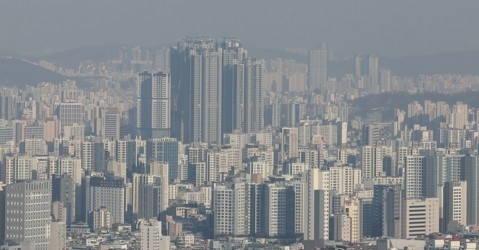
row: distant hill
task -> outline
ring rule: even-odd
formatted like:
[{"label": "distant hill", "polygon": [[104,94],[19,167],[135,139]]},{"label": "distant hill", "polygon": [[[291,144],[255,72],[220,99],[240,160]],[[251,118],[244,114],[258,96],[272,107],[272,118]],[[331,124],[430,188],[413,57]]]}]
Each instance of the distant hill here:
[{"label": "distant hill", "polygon": [[[380,68],[386,68],[391,69],[394,75],[401,76],[416,76],[422,74],[460,74],[479,75],[479,50],[472,51],[447,52],[435,54],[427,55],[410,56],[398,58],[379,57]],[[249,55],[258,58],[271,59],[279,57],[284,58],[293,59],[304,63],[308,63],[308,57],[306,56],[280,50],[266,49],[251,49]],[[330,61],[328,64],[328,75],[335,77],[353,73],[355,65],[354,59],[338,61]]]},{"label": "distant hill", "polygon": [[42,82],[46,82],[59,83],[67,80],[67,77],[33,64],[21,59],[6,57],[0,57],[0,86],[4,86],[11,87],[16,86],[21,88],[28,84],[29,85],[35,85]]},{"label": "distant hill", "polygon": [[271,49],[247,48],[248,54],[248,56],[259,59],[268,59],[283,58],[297,60],[295,61],[306,63],[308,62],[308,56],[286,51],[287,50]]},{"label": "distant hill", "polygon": [[428,93],[414,94],[409,94],[405,92],[395,92],[370,95],[356,99],[352,102],[352,106],[354,109],[352,113],[356,115],[364,116],[372,110],[376,110],[382,113],[383,117],[387,120],[393,118],[395,114],[394,111],[397,108],[404,110],[407,110],[407,105],[413,101],[417,101],[423,104],[424,100],[430,100],[434,102],[443,101],[451,105],[452,105],[459,101],[469,105],[470,107],[477,108],[479,107],[479,102],[476,100],[479,95],[479,91],[469,91],[465,92],[462,92],[450,94]]},{"label": "distant hill", "polygon": [[393,70],[396,75],[407,75],[451,73],[454,74],[464,74],[479,75],[479,50],[473,51],[448,52],[430,55],[417,56],[413,56],[401,58],[384,58],[381,64]]},{"label": "distant hill", "polygon": [[[445,73],[479,75],[479,50],[468,51],[448,52],[428,55],[408,56],[399,58],[379,57],[380,68],[390,68],[395,76],[416,76],[422,74],[443,74]],[[33,61],[46,60],[52,62],[56,65],[68,68],[76,68],[81,61],[92,60],[98,62],[117,58],[120,50],[124,47],[131,48],[129,45],[117,44],[106,44],[108,45],[91,46],[87,46],[55,53],[45,56],[28,58]],[[293,59],[299,62],[308,63],[308,56],[289,52],[285,50],[265,48],[247,48],[249,56],[256,58],[270,59],[277,58]],[[330,61],[328,64],[328,74],[333,77],[341,76],[345,74],[350,74],[354,72],[354,59],[338,61]]]},{"label": "distant hill", "polygon": [[[479,75],[479,50],[477,51],[470,51],[450,52],[428,55],[410,56],[399,58],[379,58],[380,68],[387,68],[391,69],[394,75],[401,76],[416,76],[422,74],[458,74]],[[354,72],[354,59],[335,62],[330,62],[328,66],[328,73],[332,76],[339,76],[348,73]]]},{"label": "distant hill", "polygon": [[32,58],[34,61],[44,60],[52,62],[56,65],[68,68],[77,68],[80,62],[90,60],[100,62],[117,58],[120,51],[122,47],[129,47],[125,45],[115,44],[106,44],[108,45],[90,46],[86,46],[54,53],[44,56]]}]

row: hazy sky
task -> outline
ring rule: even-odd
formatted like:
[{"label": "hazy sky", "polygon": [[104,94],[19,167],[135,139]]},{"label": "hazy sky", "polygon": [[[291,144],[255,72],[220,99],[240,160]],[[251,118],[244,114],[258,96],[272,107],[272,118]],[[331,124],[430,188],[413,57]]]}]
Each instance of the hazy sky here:
[{"label": "hazy sky", "polygon": [[12,53],[42,53],[88,45],[98,45],[110,43],[122,43],[134,45],[160,45],[172,43],[186,36],[203,35],[210,35],[218,37],[233,36],[241,39],[246,47],[257,48],[316,47],[323,41],[339,55],[351,55],[357,53],[373,53],[384,56],[400,56],[462,50],[479,49],[479,14],[479,1],[421,0],[340,0],[323,1],[317,0],[114,0],[0,0],[0,51]]}]

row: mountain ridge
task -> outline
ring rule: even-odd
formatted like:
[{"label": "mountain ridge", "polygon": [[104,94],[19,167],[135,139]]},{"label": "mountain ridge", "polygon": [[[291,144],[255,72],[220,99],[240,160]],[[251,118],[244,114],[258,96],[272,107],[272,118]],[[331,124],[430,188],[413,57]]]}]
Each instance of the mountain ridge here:
[{"label": "mountain ridge", "polygon": [[[393,74],[399,76],[415,76],[423,74],[458,74],[479,75],[479,50],[470,50],[466,51],[454,51],[420,55],[412,55],[401,57],[385,57],[379,56],[379,62],[380,68],[387,68],[392,70]],[[110,44],[86,46],[54,53],[45,56],[30,58],[34,61],[38,61],[43,59],[54,63],[59,66],[65,67],[74,68],[82,61],[91,60],[100,61],[104,61],[117,58],[119,50],[124,47],[131,48],[135,46],[117,43],[119,44]],[[247,48],[249,55],[256,58],[271,59],[278,58],[293,59],[299,62],[308,63],[308,55],[298,54],[284,50],[265,48]],[[328,74],[332,77],[337,77],[354,72],[354,57],[344,60],[333,60],[328,62]]]},{"label": "mountain ridge", "polygon": [[[121,44],[107,44],[98,46],[86,46],[70,50],[63,51],[44,56],[26,57],[29,61],[15,57],[10,57],[6,56],[0,57],[0,84],[8,86],[24,86],[27,84],[36,84],[42,82],[63,82],[69,78],[29,62],[44,60],[51,62],[58,66],[68,68],[76,68],[80,62],[86,60],[103,61],[116,58],[120,49],[125,47],[130,48],[133,46]],[[386,57],[379,57],[380,68],[389,68],[395,76],[417,76],[423,74],[450,74],[479,75],[479,50],[447,52],[426,55],[408,56],[396,58]],[[292,59],[306,64],[308,60],[307,55],[293,53],[285,50],[267,49],[248,49],[250,57],[269,59],[277,58]],[[331,77],[339,77],[345,74],[352,74],[354,71],[354,58],[340,61],[330,61],[328,64],[328,75]]]},{"label": "mountain ridge", "polygon": [[0,85],[10,87],[24,87],[27,85],[36,85],[39,83],[43,82],[60,83],[68,79],[68,77],[62,75],[29,62],[23,59],[16,58],[12,57],[0,57]]}]

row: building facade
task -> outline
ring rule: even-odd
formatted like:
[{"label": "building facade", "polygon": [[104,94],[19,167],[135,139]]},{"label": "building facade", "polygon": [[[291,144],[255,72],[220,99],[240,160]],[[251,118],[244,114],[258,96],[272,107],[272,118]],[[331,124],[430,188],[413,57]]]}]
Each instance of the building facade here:
[{"label": "building facade", "polygon": [[51,181],[47,180],[37,181],[28,180],[26,181],[10,184],[6,186],[5,197],[5,239],[14,241],[20,244],[31,244],[35,246],[35,249],[42,250],[50,250],[50,229],[51,199],[52,195],[51,190]]},{"label": "building facade", "polygon": [[147,72],[143,72],[138,75],[137,84],[137,134],[141,136],[144,139],[166,137],[170,136],[171,93],[171,82],[169,73],[160,72],[153,74]]}]

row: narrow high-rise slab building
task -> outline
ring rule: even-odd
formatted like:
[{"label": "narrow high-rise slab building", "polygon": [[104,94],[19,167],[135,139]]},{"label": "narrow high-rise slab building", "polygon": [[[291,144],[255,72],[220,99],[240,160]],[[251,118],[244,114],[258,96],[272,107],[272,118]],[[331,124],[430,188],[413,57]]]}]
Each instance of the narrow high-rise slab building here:
[{"label": "narrow high-rise slab building", "polygon": [[232,45],[231,41],[225,41],[223,44],[223,98],[222,133],[230,133],[234,131],[240,131],[245,133],[256,132],[260,131],[264,125],[263,83],[264,67],[264,61],[250,58],[246,56],[245,50],[241,48],[240,42],[232,43],[236,46]]},{"label": "narrow high-rise slab building", "polygon": [[324,45],[319,49],[314,49],[309,51],[309,68],[308,72],[309,88],[310,90],[314,90],[318,89],[323,93],[327,80],[327,51]]},{"label": "narrow high-rise slab building", "polygon": [[171,94],[170,75],[166,73],[161,72],[153,74],[145,71],[138,75],[137,84],[137,134],[141,136],[144,139],[167,137],[170,135],[170,98]]},{"label": "narrow high-rise slab building", "polygon": [[31,180],[10,184],[6,186],[5,197],[5,240],[10,240],[22,245],[25,249],[50,250],[50,241],[49,237],[52,193],[52,185],[50,180],[32,181]]},{"label": "narrow high-rise slab building", "polygon": [[222,49],[217,46],[216,40],[208,37],[197,37],[195,38],[188,38],[178,43],[178,46],[171,49],[172,98],[173,100],[172,111],[173,115],[172,136],[179,139],[184,143],[197,142],[203,142],[221,144],[222,103]]}]

